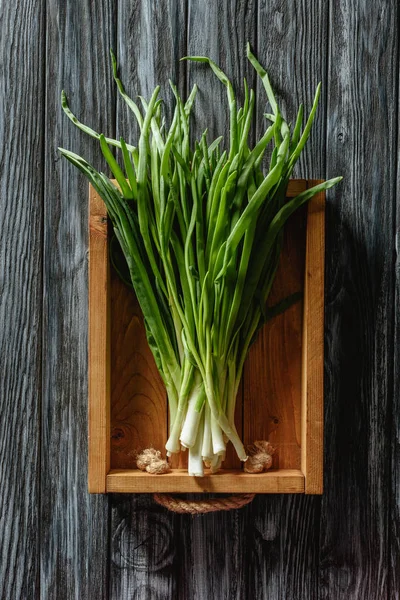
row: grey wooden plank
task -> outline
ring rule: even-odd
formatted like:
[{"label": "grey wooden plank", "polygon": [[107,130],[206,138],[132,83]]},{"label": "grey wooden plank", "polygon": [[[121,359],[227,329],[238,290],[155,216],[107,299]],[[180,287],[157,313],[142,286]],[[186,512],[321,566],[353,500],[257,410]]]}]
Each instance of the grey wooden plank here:
[{"label": "grey wooden plank", "polygon": [[[179,585],[178,596],[180,600],[202,600],[206,598],[245,599],[248,564],[247,539],[252,527],[248,519],[249,509],[245,508],[240,510],[206,515],[197,518],[179,516],[179,535],[177,568]],[[188,55],[204,55],[215,61],[225,72],[232,81],[240,104],[243,99],[243,77],[254,88],[256,80],[253,71],[246,58],[245,48],[247,40],[254,44],[256,37],[257,9],[255,0],[240,2],[233,0],[216,3],[209,0],[202,2],[188,0]],[[195,82],[199,88],[194,110],[194,132],[197,140],[207,126],[210,141],[223,134],[225,149],[229,143],[228,125],[229,121],[228,105],[225,88],[206,65],[189,62],[187,88],[189,92]]]},{"label": "grey wooden plank", "polygon": [[3,2],[0,21],[0,116],[0,136],[2,141],[0,149],[0,222],[2,237],[0,248],[0,361],[1,367],[0,388],[0,466],[1,493],[0,498],[0,598],[25,599],[36,597],[39,589],[38,539],[40,469],[39,459],[40,447],[41,350],[42,240],[43,197],[43,171],[41,159],[44,147],[44,3],[39,0],[28,0],[22,6]]},{"label": "grey wooden plank", "polygon": [[[400,271],[399,248],[400,216],[400,130],[398,125],[397,134],[397,176],[396,187],[394,191],[395,205],[394,223],[395,227],[394,247],[395,267],[394,314],[393,318],[394,326],[394,340],[393,353],[394,363],[393,386],[393,401],[391,419],[391,464],[390,487],[390,525],[389,529],[390,539],[389,590],[389,600],[400,600],[400,315],[399,311],[400,301]],[[397,100],[397,112],[394,116],[394,123],[398,122],[400,111],[400,81],[398,77]],[[400,51],[400,45],[397,31],[397,62],[399,61]]]},{"label": "grey wooden plank", "polygon": [[[243,78],[246,77],[250,87],[256,84],[254,73],[246,58],[246,45],[248,41],[254,45],[256,34],[257,13],[255,0],[226,0],[220,2],[188,0],[188,35],[187,54],[195,56],[207,56],[216,62],[232,81],[240,104],[243,99]],[[198,140],[207,126],[210,140],[224,134],[225,148],[229,142],[228,124],[229,116],[226,88],[218,80],[207,65],[188,62],[187,88],[189,92],[195,82],[198,86],[198,93],[193,112],[194,116],[194,132]]]},{"label": "grey wooden plank", "polygon": [[[143,600],[176,599],[175,538],[175,517],[153,503],[150,496],[138,496],[111,497],[111,538],[110,597],[116,600],[131,598]],[[177,86],[182,94],[185,89],[185,63],[179,63],[179,59],[186,54],[186,9],[184,0],[166,0],[162,6],[155,0],[144,2],[128,0],[118,0],[118,43],[117,56],[121,78],[129,95],[134,98],[139,94],[148,99],[157,84],[161,85],[160,95],[164,100],[167,118],[171,117],[172,94],[168,84],[170,78]],[[136,145],[138,131],[133,117],[119,97],[117,103],[117,133]]]},{"label": "grey wooden plank", "polygon": [[[326,475],[320,527],[320,499],[289,497],[258,497],[251,506],[231,514],[195,518],[171,516],[145,496],[112,498],[113,531],[111,595],[116,598],[268,598],[399,598],[400,516],[398,342],[398,291],[393,305],[394,209],[397,111],[398,9],[394,0],[331,3],[331,61],[327,75],[323,68],[327,45],[326,8],[322,2],[261,2],[256,50],[271,72],[274,85],[290,111],[301,98],[310,106],[315,82],[322,77],[329,99],[317,120],[316,133],[296,175],[320,177],[325,174],[325,118],[328,124],[327,165],[329,175],[344,174],[347,181],[328,197],[326,356]],[[60,142],[100,163],[97,145],[75,131],[59,111],[60,86],[67,88],[73,109],[94,126],[113,132],[114,104],[107,49],[114,45],[112,2],[61,3],[48,0],[46,146],[44,153],[44,3],[27,0],[16,8],[4,2],[0,26],[5,42],[0,50],[0,103],[2,143],[0,165],[0,222],[3,234],[0,256],[2,273],[0,357],[3,368],[0,384],[2,447],[0,596],[6,598],[39,598],[38,566],[41,560],[42,598],[107,598],[107,502],[103,497],[89,498],[86,493],[86,299],[86,181],[56,155]],[[121,56],[128,89],[148,94],[158,76],[164,83],[170,72],[183,89],[185,68],[172,63],[171,56],[186,54],[184,40],[164,54],[173,39],[187,37],[180,4],[170,2],[167,14],[148,3],[124,3],[120,7],[120,28],[129,47]],[[238,56],[233,19],[243,26],[229,2],[220,3],[223,18],[213,6],[190,2],[193,50],[208,51],[231,73],[230,56]],[[45,245],[43,457],[39,466],[39,432],[41,381],[42,198],[45,185]],[[215,85],[218,110],[212,112],[213,127],[224,125],[224,91]],[[203,88],[198,100],[206,101],[208,73],[196,65],[190,72]],[[43,472],[41,526],[38,531],[39,471]],[[24,140],[24,156],[11,151],[10,140]],[[134,57],[139,38],[143,63],[137,70]],[[118,104],[124,133],[132,131]],[[396,319],[396,345],[393,349],[393,314]],[[391,369],[395,350],[395,379]],[[392,461],[389,474],[390,433]],[[249,23],[252,42],[256,31]],[[43,178],[43,155],[47,164]],[[321,558],[317,547],[321,535]]]},{"label": "grey wooden plank", "polygon": [[[184,0],[165,0],[161,11],[158,1],[154,0],[143,2],[136,0],[118,0],[118,43],[117,56],[120,75],[128,94],[136,100],[139,94],[148,100],[157,85],[161,86],[159,97],[163,99],[164,113],[169,123],[175,104],[168,80],[178,86],[180,93],[184,95],[186,76],[186,65],[179,60],[186,54],[186,4]],[[117,134],[126,137],[136,146],[138,139],[138,130],[135,118],[122,99],[117,97]]]},{"label": "grey wooden plank", "polygon": [[365,1],[339,0],[331,5],[327,145],[327,175],[342,174],[345,180],[329,197],[327,209],[326,396],[326,472],[321,521],[321,584],[319,597],[340,599],[386,598],[389,592],[388,585],[389,555],[388,518],[390,507],[389,480],[391,395],[393,390],[393,325],[394,189],[396,162],[398,39],[397,29],[398,3],[394,1],[372,3]]},{"label": "grey wooden plank", "polygon": [[179,585],[177,600],[205,600],[209,598],[246,600],[251,598],[246,595],[246,582],[249,575],[249,561],[251,557],[251,544],[253,529],[252,521],[248,519],[249,513],[249,507],[238,510],[207,514],[194,517],[187,515],[179,516],[177,547],[178,557],[176,563]]},{"label": "grey wooden plank", "polygon": [[85,178],[59,155],[56,147],[64,146],[82,155],[99,167],[104,168],[97,142],[80,133],[63,114],[60,105],[61,88],[67,91],[71,107],[81,119],[100,131],[114,134],[115,102],[108,49],[115,43],[115,8],[112,0],[61,3],[56,0],[48,0],[47,5],[46,69],[47,85],[46,122],[44,245],[44,304],[42,442],[41,523],[41,597],[45,599],[94,599],[107,598],[108,500],[105,496],[89,496],[87,489],[87,254],[88,233],[87,220],[88,184]]},{"label": "grey wooden plank", "polygon": [[248,546],[247,598],[282,600],[289,598],[299,600],[312,600],[317,597],[318,581],[318,554],[320,501],[304,496],[258,496],[250,507],[251,537]]},{"label": "grey wooden plank", "polygon": [[[259,0],[259,12],[257,52],[270,77],[272,86],[280,102],[280,106],[288,121],[294,124],[300,103],[304,103],[305,115],[311,109],[317,85],[322,82],[321,98],[309,141],[293,173],[293,177],[317,179],[325,176],[325,131],[327,87],[328,23],[328,3],[319,0],[292,2],[285,0]],[[259,120],[266,107],[270,111],[260,81],[258,85],[259,107]]]},{"label": "grey wooden plank", "polygon": [[[294,176],[305,178],[323,177],[325,173],[325,116],[328,19],[328,5],[320,0],[293,2],[282,0],[264,2],[260,0],[258,8],[258,33],[255,51],[268,72],[282,110],[288,121],[294,123],[300,102],[304,103],[306,112],[310,111],[317,83],[322,80],[323,90],[318,115],[314,123],[314,130],[295,171]],[[282,496],[260,497],[249,508],[249,521],[254,523],[248,569],[247,597],[258,599],[315,599],[318,593],[318,584],[320,497]],[[268,106],[262,86],[258,82],[258,136],[265,130],[265,123],[262,119],[262,114]],[[244,375],[246,386],[246,371]]]},{"label": "grey wooden plank", "polygon": [[[391,486],[390,493],[390,555],[389,578],[389,600],[400,600],[400,316],[398,307],[400,306],[400,271],[399,248],[400,216],[400,165],[398,161],[397,166],[397,178],[395,194],[396,201],[395,220],[395,285],[394,308],[394,371],[393,402],[391,420],[391,477],[390,482]],[[400,88],[398,94],[397,115],[394,120],[398,120],[400,109]],[[399,143],[400,135],[398,131],[397,140],[397,156],[400,161]],[[398,41],[398,56],[400,51]]]},{"label": "grey wooden plank", "polygon": [[[394,374],[393,403],[391,419],[391,467],[390,490],[390,553],[389,576],[389,600],[400,600],[400,594],[400,316],[398,308],[400,304],[400,269],[399,250],[400,210],[399,197],[400,183],[399,179],[400,169],[398,164],[397,171],[396,206],[395,258],[395,280],[394,323],[395,327],[394,344]],[[397,156],[400,157],[399,148],[399,134],[397,140]]]},{"label": "grey wooden plank", "polygon": [[137,600],[164,600],[177,598],[176,583],[177,532],[176,527],[176,516],[163,509],[154,503],[151,495],[115,495],[111,497],[112,515],[111,576],[111,597],[119,600],[127,598]]}]

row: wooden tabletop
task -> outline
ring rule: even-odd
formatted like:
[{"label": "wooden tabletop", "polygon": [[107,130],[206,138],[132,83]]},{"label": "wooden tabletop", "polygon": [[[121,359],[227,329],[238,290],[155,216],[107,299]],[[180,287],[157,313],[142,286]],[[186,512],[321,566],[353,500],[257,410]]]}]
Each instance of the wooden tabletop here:
[{"label": "wooden tabletop", "polygon": [[[0,517],[0,597],[9,600],[102,600],[225,600],[371,600],[397,597],[400,586],[400,391],[398,383],[399,347],[399,269],[396,252],[396,215],[400,215],[398,184],[398,110],[399,7],[397,0],[297,0],[186,0],[84,0],[65,2],[54,0],[2,2],[0,25],[0,224],[1,472]],[[323,497],[285,495],[261,496],[239,511],[201,517],[173,516],[153,502],[150,495],[87,495],[88,277],[87,181],[58,154],[59,145],[83,155],[97,167],[106,169],[98,144],[75,129],[61,111],[60,93],[65,88],[73,111],[96,131],[137,140],[137,130],[112,81],[109,48],[116,50],[121,77],[130,95],[147,97],[158,82],[168,110],[172,107],[168,77],[187,93],[195,81],[200,87],[196,107],[197,132],[207,123],[214,138],[228,129],[225,90],[205,67],[178,61],[183,55],[205,54],[218,61],[238,86],[245,74],[252,87],[257,84],[243,54],[248,39],[267,70],[291,122],[301,101],[309,111],[317,82],[322,81],[322,95],[313,134],[293,177],[308,178],[344,177],[344,181],[327,194],[325,332],[325,476]],[[258,133],[264,128],[265,97],[257,83]]]}]

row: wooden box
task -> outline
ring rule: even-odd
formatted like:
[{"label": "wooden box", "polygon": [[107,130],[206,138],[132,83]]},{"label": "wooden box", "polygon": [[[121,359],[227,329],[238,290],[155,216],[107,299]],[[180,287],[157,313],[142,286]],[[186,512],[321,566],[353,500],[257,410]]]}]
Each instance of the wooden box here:
[{"label": "wooden box", "polygon": [[[264,474],[246,474],[230,447],[222,471],[199,478],[189,476],[185,469],[185,453],[173,458],[172,472],[162,475],[151,475],[135,469],[135,454],[141,449],[152,446],[163,451],[167,437],[168,419],[166,393],[147,343],[140,310],[134,294],[110,268],[108,251],[109,229],[105,205],[90,187],[89,299],[89,492],[215,492],[297,493],[322,494],[323,458],[323,359],[324,283],[324,194],[317,195],[305,208],[294,215],[286,228],[281,263],[271,296],[272,304],[292,293],[303,290],[303,300],[269,322],[264,328],[251,350],[245,366],[241,391],[237,402],[236,423],[244,444],[267,438],[277,448],[272,469]],[[292,180],[288,188],[288,197],[293,197],[318,181]]]}]

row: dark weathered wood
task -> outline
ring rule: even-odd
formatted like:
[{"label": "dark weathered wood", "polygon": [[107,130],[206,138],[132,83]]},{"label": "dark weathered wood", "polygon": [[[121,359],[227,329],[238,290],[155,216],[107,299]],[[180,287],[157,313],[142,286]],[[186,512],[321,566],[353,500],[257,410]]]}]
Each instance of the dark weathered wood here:
[{"label": "dark weathered wood", "polygon": [[[249,525],[248,508],[238,511],[205,516],[195,520],[181,515],[178,529],[181,533],[178,546],[178,562],[179,600],[201,600],[205,598],[246,598],[245,585],[248,565],[245,538]],[[205,55],[216,61],[233,82],[237,90],[242,87],[243,77],[247,76],[250,86],[255,84],[254,75],[246,62],[245,51],[245,42],[255,40],[257,19],[256,4],[253,0],[217,2],[188,0],[188,43],[187,54],[192,55]],[[197,138],[207,126],[210,140],[224,134],[224,145],[227,146],[228,116],[226,91],[207,66],[189,62],[187,90],[197,83],[199,90],[194,112],[195,120],[195,131]],[[243,96],[239,92],[239,102]]]},{"label": "dark weathered wood", "polygon": [[[389,600],[400,600],[400,310],[400,265],[399,244],[400,222],[400,129],[399,125],[400,103],[400,88],[397,88],[397,110],[394,115],[393,121],[397,126],[397,177],[396,186],[393,190],[393,196],[395,200],[393,220],[395,224],[394,255],[395,267],[393,316],[394,328],[394,343],[393,347],[394,357],[393,390],[392,396],[393,398],[392,411],[389,417],[391,424],[391,474],[390,478],[391,486],[390,492],[389,539],[390,554],[389,575]],[[397,29],[397,64],[400,56],[400,43]],[[387,318],[392,318],[388,313]]]},{"label": "dark weathered wood", "polygon": [[320,598],[351,599],[387,597],[389,560],[388,545],[390,430],[393,351],[393,255],[394,189],[396,162],[397,92],[398,59],[396,26],[399,6],[395,1],[372,3],[367,1],[339,0],[331,4],[327,147],[328,176],[342,174],[345,181],[329,196],[327,213],[326,388],[326,475],[321,520],[321,545]]},{"label": "dark weathered wood", "polygon": [[[180,92],[184,92],[186,66],[178,60],[186,54],[186,6],[184,0],[169,0],[161,4],[154,0],[144,1],[118,0],[118,46],[117,53],[121,78],[129,95],[135,99],[139,93],[148,99],[157,84],[161,85],[160,96],[165,99],[166,117],[170,118],[173,101],[168,79],[177,84]],[[122,500],[116,496],[111,501],[111,529],[113,540],[111,551],[111,580],[110,593],[112,599],[133,598],[146,600],[175,598],[176,574],[173,567],[175,539],[175,519],[145,496],[133,496]],[[133,114],[129,112],[123,101],[118,97],[117,106],[117,133],[137,145],[137,128]],[[153,359],[149,353],[148,364],[153,364]],[[140,335],[144,337],[143,329]]]},{"label": "dark weathered wood", "polygon": [[248,556],[252,541],[252,526],[248,519],[248,507],[238,510],[229,512],[210,514],[198,517],[180,516],[178,529],[180,533],[177,549],[176,567],[178,576],[179,588],[174,600],[201,600],[210,598],[236,600],[242,600],[253,597],[246,595],[245,589],[248,572]]},{"label": "dark weathered wood", "polygon": [[98,143],[77,130],[61,111],[60,100],[61,88],[66,90],[71,107],[81,119],[100,131],[113,133],[115,110],[108,49],[114,44],[115,20],[114,2],[110,1],[94,2],[87,0],[77,3],[60,3],[56,0],[48,0],[47,7],[46,77],[47,81],[45,179],[43,386],[42,422],[41,545],[41,598],[107,598],[108,500],[103,496],[89,496],[87,492],[87,329],[88,325],[87,302],[88,185],[86,180],[58,154],[57,147],[61,145],[73,150],[102,167]]},{"label": "dark weathered wood", "polygon": [[[325,144],[326,101],[328,90],[328,82],[327,63],[329,36],[328,23],[328,3],[321,0],[304,0],[293,2],[289,0],[259,0],[258,8],[259,12],[257,44],[255,48],[257,55],[270,76],[271,83],[288,122],[294,123],[300,103],[304,103],[305,119],[311,109],[317,84],[322,81],[321,98],[310,139],[294,171],[294,176],[309,179],[324,178],[326,149]],[[259,125],[266,126],[262,116],[266,107],[270,111],[262,85],[259,79],[258,84],[258,113]]]},{"label": "dark weathered wood", "polygon": [[[137,0],[118,0],[118,15],[117,56],[120,75],[127,92],[141,106],[138,94],[148,100],[157,85],[161,86],[159,97],[164,100],[163,109],[169,123],[175,103],[169,80],[177,86],[180,92],[184,97],[186,74],[186,65],[179,60],[186,54],[186,4],[184,0],[166,0],[161,4],[155,0],[141,2]],[[117,101],[117,133],[137,145],[138,137],[138,127],[134,116],[119,95]]]},{"label": "dark weathered wood", "polygon": [[319,511],[320,503],[311,501],[307,496],[298,497],[290,496],[283,498],[279,496],[265,498],[258,495],[249,509],[250,534],[248,536],[247,558],[248,562],[246,577],[247,581],[247,598],[262,600],[266,598],[283,599],[315,600],[318,596],[315,569],[318,563],[319,519]]},{"label": "dark weathered wood", "polygon": [[43,1],[29,0],[22,5],[14,3],[2,3],[0,10],[0,135],[0,223],[1,231],[0,256],[0,358],[1,369],[0,384],[0,476],[0,598],[37,598],[39,591],[39,524],[41,357],[42,251],[43,185],[43,169],[41,160],[44,148],[44,56]]},{"label": "dark weathered wood", "polygon": [[[245,76],[250,87],[254,87],[255,83],[254,71],[246,59],[246,41],[254,43],[256,38],[256,0],[246,0],[242,2],[231,0],[220,2],[188,0],[188,39],[187,54],[195,56],[207,56],[216,62],[232,81],[240,104],[243,99],[243,80]],[[210,141],[223,134],[223,144],[226,149],[229,143],[228,125],[229,115],[226,87],[219,81],[207,65],[188,62],[187,91],[189,92],[194,84],[198,84],[198,93],[193,112],[194,116],[194,129],[197,140],[208,126],[208,134]]]},{"label": "dark weathered wood", "polygon": [[111,579],[111,597],[120,600],[127,598],[138,600],[161,600],[177,598],[177,554],[179,542],[178,533],[176,526],[178,518],[153,502],[151,496],[142,494],[131,496],[115,495],[112,499],[111,521],[113,530],[112,537],[111,554],[112,558],[110,575]]},{"label": "dark weathered wood", "polygon": [[[400,314],[399,310],[400,302],[400,267],[399,244],[400,220],[400,163],[397,162],[397,184],[393,195],[396,200],[395,211],[395,284],[394,309],[394,373],[393,400],[391,420],[391,444],[392,448],[391,463],[391,486],[390,495],[391,505],[390,520],[391,526],[389,530],[390,538],[390,545],[389,594],[390,600],[399,600],[400,596]],[[397,107],[397,114],[393,120],[398,122],[400,111],[400,98],[398,94]],[[399,160],[399,148],[400,130],[398,126],[397,145],[397,155]],[[397,57],[400,53],[400,45],[398,40]]]},{"label": "dark weathered wood", "polygon": [[[260,498],[249,507],[249,521],[261,523],[261,535],[255,532],[249,559],[248,597],[260,599],[270,596],[274,598],[316,598],[318,586],[318,538],[320,498]],[[295,2],[275,0],[271,2],[259,1],[258,14],[258,34],[255,52],[270,75],[272,85],[288,120],[294,122],[298,105],[303,101],[307,113],[310,109],[317,84],[321,79],[326,89],[327,29],[328,5],[320,0]],[[314,124],[314,131],[295,173],[306,178],[324,177],[325,164],[325,144],[324,101],[325,93],[322,97],[319,115]],[[266,127],[261,115],[265,110],[265,93],[258,82],[258,135]],[[263,544],[264,536],[273,544]],[[300,564],[307,564],[308,568],[300,568]],[[245,381],[249,374],[247,370],[244,374]]]},{"label": "dark weathered wood", "polygon": [[[394,373],[393,402],[391,419],[391,444],[392,448],[391,465],[391,484],[390,497],[391,505],[390,520],[391,526],[389,530],[390,542],[389,591],[389,600],[399,600],[400,596],[400,315],[399,311],[400,301],[400,265],[399,248],[400,216],[400,164],[397,168],[396,207],[396,235],[395,242],[396,246],[395,259],[395,282],[394,319],[395,328],[394,343]],[[400,107],[398,103],[397,119]]]}]

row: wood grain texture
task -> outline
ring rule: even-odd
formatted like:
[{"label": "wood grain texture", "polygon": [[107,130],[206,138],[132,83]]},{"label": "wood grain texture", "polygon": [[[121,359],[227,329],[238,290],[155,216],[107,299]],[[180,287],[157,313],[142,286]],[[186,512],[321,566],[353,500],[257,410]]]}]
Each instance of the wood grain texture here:
[{"label": "wood grain texture", "polygon": [[[22,5],[3,3],[0,12],[0,139],[0,223],[2,235],[0,249],[0,362],[1,366],[0,389],[0,483],[0,598],[36,598],[39,591],[39,569],[40,435],[42,298],[43,168],[41,163],[44,147],[44,17],[43,2],[29,0]],[[17,79],[16,73],[24,80],[22,87]]]},{"label": "wood grain texture", "polygon": [[[325,125],[327,84],[328,28],[329,3],[319,0],[292,2],[285,0],[259,0],[256,53],[269,72],[272,84],[288,120],[293,122],[299,103],[304,102],[306,113],[310,110],[317,83],[322,80],[323,88],[322,97],[311,137],[295,170],[294,175],[301,178],[324,177],[325,171],[326,138]],[[267,597],[309,599],[318,598],[319,578],[319,554],[318,541],[320,506],[320,498],[310,496],[306,498],[286,496],[280,499],[261,498],[249,507],[249,520],[254,521],[260,520],[274,531],[273,545],[264,544],[262,536],[270,534],[262,525],[260,543],[254,544],[249,566],[247,597],[259,599]],[[262,125],[261,114],[265,107],[265,95],[259,83],[258,121]],[[292,526],[292,519],[296,518],[296,525]],[[255,573],[251,565],[258,565]],[[301,548],[300,553],[296,552],[295,548]]]},{"label": "wood grain texture", "polygon": [[[133,99],[140,95],[148,100],[157,85],[161,85],[160,96],[164,101],[163,108],[169,123],[175,103],[169,83],[169,79],[177,86],[182,96],[185,97],[186,65],[179,60],[186,55],[186,2],[182,0],[164,0],[161,8],[157,0],[142,2],[138,0],[118,0],[118,61],[121,77],[127,92]],[[135,118],[118,95],[117,102],[117,134],[126,137],[136,146],[138,139],[138,128]]]},{"label": "wood grain texture", "polygon": [[[400,107],[400,87],[397,87],[397,110],[393,116],[393,120],[397,125],[397,175],[396,186],[392,193],[395,200],[394,211],[395,230],[394,235],[394,255],[395,259],[394,270],[394,283],[395,287],[393,308],[394,338],[393,350],[394,354],[393,394],[392,412],[389,416],[391,424],[391,472],[390,476],[391,486],[390,492],[389,541],[390,554],[389,573],[389,600],[400,600],[400,313],[399,309],[400,305],[400,155],[399,151],[400,129],[399,121]],[[397,29],[397,61],[399,61],[400,51],[400,43]]]},{"label": "wood grain texture", "polygon": [[[148,99],[157,84],[161,85],[161,96],[164,100],[168,120],[171,116],[172,94],[168,84],[169,77],[184,95],[186,66],[178,60],[186,54],[186,2],[182,0],[165,0],[161,5],[155,0],[144,2],[136,0],[118,0],[118,59],[121,77],[128,92],[133,98],[140,94]],[[151,501],[142,496],[132,497],[122,503],[114,496],[111,500],[111,536],[120,540],[117,547],[113,542],[110,555],[111,565],[111,578],[110,595],[111,599],[133,598],[142,600],[162,600],[175,597],[176,581],[176,570],[172,567],[174,559],[175,519],[160,508],[152,505]],[[119,97],[117,103],[117,136],[122,135],[137,145],[137,129],[132,115],[128,111]],[[144,355],[144,346],[142,355],[149,376],[133,383],[143,392],[142,399],[149,395],[149,389],[154,363],[150,352]],[[137,330],[137,339],[145,340],[143,325],[136,319],[132,324]],[[134,548],[139,549],[133,554],[140,557],[138,562],[124,563],[120,555],[130,557]],[[160,565],[156,562],[160,552],[166,559]],[[126,531],[127,535],[120,536],[120,531]],[[113,451],[113,463],[117,454]],[[156,385],[156,394],[161,393]],[[151,414],[160,414],[152,409]],[[140,395],[135,397],[141,403]],[[140,407],[141,415],[145,412]]]},{"label": "wood grain texture", "polygon": [[398,62],[397,2],[340,1],[331,4],[331,17],[328,104],[327,175],[340,174],[345,176],[341,186],[328,195],[327,210],[326,372],[325,395],[326,449],[325,480],[321,519],[321,544],[320,597],[353,600],[361,598],[385,598],[389,595],[388,578],[389,564],[388,547],[390,422],[393,387],[393,264],[394,252],[393,223],[397,114],[396,110]]},{"label": "wood grain texture", "polygon": [[107,212],[104,204],[90,185],[89,191],[89,319],[88,396],[89,400],[88,413],[88,492],[93,493],[104,493],[106,489],[106,476],[110,469],[110,423],[111,367],[110,352],[111,348],[110,333],[111,327],[110,294],[111,287],[110,278],[108,239],[108,227]]},{"label": "wood grain texture", "polygon": [[[395,254],[395,285],[394,308],[394,371],[393,402],[391,418],[391,461],[390,520],[391,526],[389,532],[390,557],[389,574],[389,600],[400,600],[400,417],[400,314],[399,310],[400,302],[400,254],[399,250],[400,232],[400,167],[398,163],[397,169],[396,204]],[[400,107],[398,103],[397,119]]]},{"label": "wood grain texture", "polygon": [[[398,151],[397,175],[396,188],[393,195],[396,199],[395,210],[395,235],[394,240],[395,266],[394,320],[394,355],[393,398],[392,413],[390,417],[391,423],[391,461],[390,520],[391,526],[389,530],[390,557],[389,576],[389,600],[400,600],[400,416],[400,313],[399,309],[400,305],[400,203],[400,155]],[[398,125],[397,141],[400,139],[400,129],[398,118],[400,111],[400,92],[398,98],[397,113],[394,118]],[[397,52],[398,57],[400,52],[400,47],[398,41]]]},{"label": "wood grain texture", "polygon": [[[243,381],[244,389],[244,424],[243,437],[245,444],[251,444],[256,440],[269,440],[276,448],[273,460],[273,467],[281,469],[301,469],[302,419],[301,409],[302,401],[302,341],[303,301],[299,301],[282,314],[269,321],[262,330],[250,350],[244,369]],[[300,211],[292,217],[286,228],[280,263],[268,303],[272,307],[288,296],[303,291],[304,281],[306,230],[306,212]]]},{"label": "wood grain texture", "polygon": [[[268,71],[272,86],[279,101],[279,105],[288,122],[294,123],[299,105],[303,102],[306,116],[310,111],[318,82],[322,83],[321,98],[310,138],[293,173],[293,177],[308,178],[324,177],[326,148],[325,141],[326,102],[328,90],[328,79],[327,62],[329,37],[328,14],[329,4],[320,0],[302,0],[294,2],[287,0],[258,0],[258,20],[256,50],[259,59]],[[258,106],[258,125],[264,127],[266,121],[261,117],[266,107],[266,94],[259,79],[257,84]]]},{"label": "wood grain texture", "polygon": [[261,474],[251,474],[235,470],[221,470],[216,474],[206,473],[204,477],[188,477],[186,469],[175,469],[161,476],[151,477],[146,472],[130,470],[112,470],[107,477],[107,491],[111,492],[134,493],[146,492],[205,493],[241,493],[245,492],[266,493],[304,493],[304,476],[302,472],[294,469],[274,470]]},{"label": "wood grain texture", "polygon": [[44,284],[43,376],[41,490],[41,595],[42,599],[87,598],[107,598],[108,502],[104,496],[89,496],[87,489],[87,428],[88,361],[87,356],[88,331],[87,262],[88,232],[88,182],[65,160],[61,158],[57,148],[61,145],[82,155],[97,166],[103,168],[98,143],[77,130],[62,112],[60,102],[61,89],[65,89],[72,109],[84,121],[101,131],[114,134],[114,114],[109,49],[114,43],[115,21],[114,2],[105,0],[99,3],[88,0],[77,3],[60,3],[56,0],[49,0],[47,4],[46,27],[46,149],[45,153]]},{"label": "wood grain texture", "polygon": [[[396,160],[399,155],[398,108],[398,6],[394,0],[320,1],[259,0],[256,4],[240,1],[140,2],[136,0],[67,2],[27,0],[16,4],[2,2],[0,21],[3,45],[0,50],[0,154],[2,243],[0,247],[1,459],[0,596],[9,599],[78,599],[203,600],[209,598],[247,600],[352,600],[399,599],[400,512],[399,355],[399,294],[394,296],[394,274],[400,282],[396,240]],[[172,75],[184,91],[186,67],[176,59],[187,53],[186,38],[195,52],[212,50],[229,73],[238,71],[239,37],[251,39],[290,115],[301,99],[310,107],[317,81],[323,80],[323,93],[313,135],[295,175],[307,178],[345,175],[345,181],[327,196],[325,380],[325,490],[323,499],[298,495],[259,496],[247,507],[233,513],[195,517],[171,515],[145,495],[114,494],[110,504],[101,496],[87,496],[87,400],[87,185],[83,177],[61,160],[55,148],[61,143],[100,164],[97,145],[76,131],[60,112],[60,89],[65,86],[73,109],[91,125],[113,135],[115,106],[107,51],[116,44],[117,6],[122,77],[133,96]],[[216,101],[209,118],[225,127],[224,91],[213,84]],[[203,89],[201,101],[209,94],[201,79],[207,70],[193,64],[191,71]],[[123,123],[117,134],[133,134],[119,101],[117,111]],[[43,189],[45,185],[45,264],[42,260]],[[42,275],[45,283],[44,318],[41,309]]]},{"label": "wood grain texture", "polygon": [[111,517],[113,528],[111,547],[111,561],[110,570],[111,582],[110,597],[118,599],[153,600],[176,599],[177,595],[178,580],[176,576],[178,571],[177,557],[180,543],[180,534],[177,528],[177,517],[154,503],[149,495],[140,494],[134,496],[118,495],[112,496],[112,510]]},{"label": "wood grain texture", "polygon": [[178,515],[178,525],[180,534],[176,552],[177,553],[176,568],[178,576],[177,600],[201,600],[211,598],[239,600],[247,599],[246,586],[249,550],[251,543],[252,522],[247,518],[248,506],[239,510],[217,513],[207,514],[194,518],[187,515]]},{"label": "wood grain texture", "polygon": [[265,598],[311,600],[319,598],[319,586],[317,580],[319,537],[319,502],[314,502],[315,498],[303,495],[265,496],[258,495],[249,507],[249,531],[247,535],[246,592],[246,599],[266,600]]},{"label": "wood grain texture", "polygon": [[[323,488],[323,448],[324,414],[324,304],[324,286],[325,266],[324,262],[325,240],[325,192],[316,195],[308,205],[307,210],[307,222],[305,270],[304,281],[302,355],[302,388],[301,467],[305,477],[305,490],[307,494],[322,494]],[[308,187],[312,187],[318,184],[322,180],[308,180]]]},{"label": "wood grain texture", "polygon": [[[189,56],[207,56],[216,62],[232,81],[240,104],[243,100],[243,78],[246,77],[250,87],[255,88],[255,78],[254,71],[246,58],[245,48],[248,41],[254,43],[256,34],[256,0],[228,0],[219,2],[188,0],[188,39],[187,52]],[[198,84],[198,92],[194,110],[194,133],[198,140],[206,127],[211,141],[220,135],[224,136],[223,144],[225,149],[229,143],[228,131],[229,115],[226,87],[216,79],[209,66],[188,62],[187,89],[188,93],[194,84]]]}]

